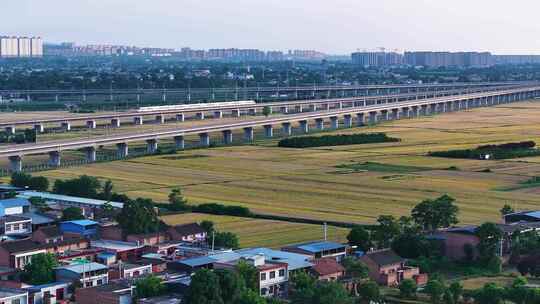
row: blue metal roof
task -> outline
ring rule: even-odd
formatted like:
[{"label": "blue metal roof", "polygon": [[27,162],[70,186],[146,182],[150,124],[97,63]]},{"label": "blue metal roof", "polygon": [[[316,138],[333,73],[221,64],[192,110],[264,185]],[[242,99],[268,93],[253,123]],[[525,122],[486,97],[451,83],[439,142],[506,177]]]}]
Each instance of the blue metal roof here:
[{"label": "blue metal roof", "polygon": [[28,200],[24,198],[9,198],[11,199],[6,199],[0,200],[0,204],[3,208],[22,207],[26,206],[30,206],[30,204]]},{"label": "blue metal roof", "polygon": [[536,218],[540,219],[540,211],[534,211],[526,213],[527,216]]},{"label": "blue metal roof", "polygon": [[[45,192],[29,191],[24,191],[17,196],[23,198],[38,197],[42,198],[47,201],[58,202],[67,202],[88,205],[99,207],[103,206],[107,201],[103,200],[92,199],[80,197],[62,195]],[[122,208],[124,203],[116,202],[108,202],[115,208]]]},{"label": "blue metal roof", "polygon": [[315,253],[324,251],[337,249],[345,247],[345,245],[333,242],[325,241],[321,241],[319,242],[315,242],[302,244],[292,247],[296,247],[299,248],[308,252]]},{"label": "blue metal roof", "polygon": [[70,223],[71,223],[76,225],[85,226],[95,225],[99,223],[90,220],[84,219],[81,220],[75,220],[62,222],[61,224]]},{"label": "blue metal roof", "polygon": [[62,269],[70,271],[81,274],[84,272],[94,271],[99,270],[104,270],[109,268],[105,265],[93,262],[89,262],[91,263],[87,263],[71,265],[55,268],[58,270]]},{"label": "blue metal roof", "polygon": [[200,257],[190,258],[182,260],[177,261],[176,263],[178,263],[186,265],[192,267],[198,267],[218,262],[217,260],[207,256],[202,256]]},{"label": "blue metal roof", "polygon": [[288,270],[293,271],[299,269],[307,268],[313,266],[313,264],[309,262],[310,256],[306,255],[288,252],[270,249],[268,248],[250,248],[246,249],[240,249],[235,252],[243,257],[246,257],[261,254],[265,256],[266,261],[284,263],[288,263]]}]

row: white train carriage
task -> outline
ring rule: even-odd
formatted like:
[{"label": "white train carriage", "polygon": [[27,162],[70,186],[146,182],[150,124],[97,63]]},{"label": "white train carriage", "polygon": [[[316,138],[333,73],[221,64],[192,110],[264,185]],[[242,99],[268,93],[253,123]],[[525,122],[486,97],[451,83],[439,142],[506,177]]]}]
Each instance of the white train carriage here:
[{"label": "white train carriage", "polygon": [[245,101],[221,102],[206,103],[186,104],[174,105],[160,106],[140,107],[137,112],[169,111],[181,110],[197,110],[214,109],[218,110],[221,108],[240,106],[247,106],[254,105],[257,103],[252,100]]}]

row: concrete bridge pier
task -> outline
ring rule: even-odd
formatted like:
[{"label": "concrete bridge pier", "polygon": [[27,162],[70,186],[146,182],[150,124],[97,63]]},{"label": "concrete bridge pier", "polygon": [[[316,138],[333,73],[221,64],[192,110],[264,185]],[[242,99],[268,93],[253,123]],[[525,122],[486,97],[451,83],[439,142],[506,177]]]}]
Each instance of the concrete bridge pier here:
[{"label": "concrete bridge pier", "polygon": [[296,111],[296,112],[301,113],[303,112],[303,107],[302,105],[298,105],[295,107]]},{"label": "concrete bridge pier", "polygon": [[380,113],[381,121],[387,121],[388,119],[388,111],[386,110],[382,110]]},{"label": "concrete bridge pier", "polygon": [[233,140],[232,131],[230,130],[224,130],[223,132],[222,130],[223,140],[223,144],[228,145],[232,144]]},{"label": "concrete bridge pier", "polygon": [[71,123],[67,121],[66,122],[62,122],[61,124],[61,128],[65,131],[70,131],[71,129]]},{"label": "concrete bridge pier", "polygon": [[156,139],[150,139],[146,141],[147,143],[147,153],[150,154],[155,154],[157,152],[158,148],[158,143]]},{"label": "concrete bridge pier", "polygon": [[43,133],[44,131],[44,125],[42,124],[35,124],[34,127],[35,132],[38,133]]},{"label": "concrete bridge pier", "polygon": [[142,116],[137,116],[133,118],[133,121],[134,125],[143,125],[143,121],[144,121]]},{"label": "concrete bridge pier", "polygon": [[219,119],[223,117],[223,112],[221,111],[214,111],[213,116],[213,118],[215,118]]},{"label": "concrete bridge pier", "polygon": [[183,150],[185,147],[185,143],[184,136],[176,136],[175,138],[174,136],[175,148],[178,150]]},{"label": "concrete bridge pier", "polygon": [[319,131],[323,131],[324,129],[324,119],[322,118],[316,118],[315,121],[316,125],[316,129]]},{"label": "concrete bridge pier", "polygon": [[365,125],[365,114],[363,113],[357,113],[356,116],[356,120],[357,118],[356,123],[357,127],[361,127]]},{"label": "concrete bridge pier", "polygon": [[399,118],[399,109],[392,109],[391,111],[391,115],[390,120],[398,120]]},{"label": "concrete bridge pier", "polygon": [[49,152],[49,165],[52,167],[59,167],[61,164],[61,156],[60,151],[51,151],[53,152]]},{"label": "concrete bridge pier", "polygon": [[234,117],[240,117],[240,110],[238,109],[233,109],[231,112],[231,116]]},{"label": "concrete bridge pier", "polygon": [[254,140],[254,131],[253,127],[248,127],[244,128],[244,140],[247,142],[253,142]]},{"label": "concrete bridge pier", "polygon": [[330,104],[328,103],[326,103],[322,105],[322,109],[328,111],[330,108]]},{"label": "concrete bridge pier", "polygon": [[411,115],[409,115],[413,118],[417,118],[419,115],[419,107],[417,106],[413,106],[412,108]]},{"label": "concrete bridge pier", "polygon": [[313,112],[317,111],[317,105],[315,104],[311,104],[309,107],[310,111]]},{"label": "concrete bridge pier", "polygon": [[199,120],[203,120],[205,119],[205,115],[204,112],[200,112],[196,113],[196,118]]},{"label": "concrete bridge pier", "polygon": [[401,118],[410,118],[410,112],[408,107],[405,107],[401,109]]},{"label": "concrete bridge pier", "polygon": [[183,122],[185,121],[185,117],[183,113],[179,113],[178,115],[177,113],[175,117],[177,122]]},{"label": "concrete bridge pier", "polygon": [[111,127],[114,128],[119,128],[121,125],[120,119],[118,118],[113,118],[115,119],[111,119]]},{"label": "concrete bridge pier", "polygon": [[210,145],[210,138],[208,133],[200,133],[199,135],[200,141],[199,139],[200,146],[205,147],[211,146]]},{"label": "concrete bridge pier", "polygon": [[282,128],[283,136],[291,136],[292,134],[292,132],[291,123],[287,122],[283,122],[285,123],[282,123]]},{"label": "concrete bridge pier", "polygon": [[344,116],[344,124],[345,128],[352,128],[353,126],[353,121],[352,116],[353,115],[347,114],[345,115]]},{"label": "concrete bridge pier", "polygon": [[339,127],[339,120],[337,116],[334,116],[330,117],[330,123],[331,129],[338,129]]},{"label": "concrete bridge pier", "polygon": [[9,159],[9,168],[11,172],[21,172],[22,170],[22,157],[20,156],[10,156]]},{"label": "concrete bridge pier", "polygon": [[369,112],[369,123],[370,125],[378,123],[377,122],[377,117],[378,113],[376,112]]},{"label": "concrete bridge pier", "polygon": [[95,120],[88,120],[86,123],[86,127],[90,129],[95,129],[97,126],[97,124]]},{"label": "concrete bridge pier", "polygon": [[288,108],[287,106],[283,106],[281,107],[280,108],[280,112],[283,114],[288,114]]},{"label": "concrete bridge pier", "polygon": [[273,136],[273,126],[271,125],[264,125],[266,126],[262,126],[264,127],[265,137],[268,138],[272,138]]},{"label": "concrete bridge pier", "polygon": [[9,135],[14,135],[16,131],[16,127],[14,126],[9,126],[5,127],[5,132]]},{"label": "concrete bridge pier", "polygon": [[95,147],[88,147],[84,149],[86,161],[90,163],[95,162],[96,162],[97,158],[97,152]]},{"label": "concrete bridge pier", "polygon": [[164,124],[165,122],[165,115],[156,115],[155,119],[156,121],[156,123],[160,124]]},{"label": "concrete bridge pier", "polygon": [[433,115],[437,114],[437,104],[430,104],[429,109],[429,113]]},{"label": "concrete bridge pier", "polygon": [[428,115],[428,110],[429,112],[428,105],[421,105],[420,108],[420,114],[421,116],[425,116]]},{"label": "concrete bridge pier", "polygon": [[300,128],[302,133],[307,134],[305,133],[309,133],[309,125],[307,120],[301,120],[303,121],[299,121]]},{"label": "concrete bridge pier", "polygon": [[337,104],[337,108],[340,109],[344,108],[343,107],[343,102],[338,102]]},{"label": "concrete bridge pier", "polygon": [[120,143],[118,144],[117,145],[117,155],[119,158],[123,158],[127,157],[129,153],[128,144],[126,143]]},{"label": "concrete bridge pier", "polygon": [[248,110],[248,114],[252,116],[255,116],[257,113],[257,109],[255,108],[251,108]]}]

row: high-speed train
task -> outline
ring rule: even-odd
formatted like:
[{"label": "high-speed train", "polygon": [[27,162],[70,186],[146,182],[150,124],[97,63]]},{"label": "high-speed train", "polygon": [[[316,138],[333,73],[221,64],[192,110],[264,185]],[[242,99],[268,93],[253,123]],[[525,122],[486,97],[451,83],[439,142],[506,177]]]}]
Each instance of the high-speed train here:
[{"label": "high-speed train", "polygon": [[246,106],[254,105],[257,103],[253,100],[249,100],[245,101],[220,102],[207,103],[185,104],[176,105],[158,106],[141,107],[136,111],[141,112],[163,111],[186,110],[212,109],[218,109],[223,107]]}]

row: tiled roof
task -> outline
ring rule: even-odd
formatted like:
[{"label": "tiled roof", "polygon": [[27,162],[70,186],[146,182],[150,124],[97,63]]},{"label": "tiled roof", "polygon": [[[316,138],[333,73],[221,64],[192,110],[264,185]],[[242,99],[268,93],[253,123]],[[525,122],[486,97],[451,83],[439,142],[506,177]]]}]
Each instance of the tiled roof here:
[{"label": "tiled roof", "polygon": [[396,254],[393,250],[389,249],[385,249],[385,250],[376,251],[367,253],[365,257],[370,259],[380,266],[383,266],[395,264],[404,262],[405,260]]},{"label": "tiled roof", "polygon": [[335,259],[329,258],[321,258],[323,259],[318,259],[314,261],[314,266],[312,267],[313,271],[314,271],[321,276],[337,273],[345,271],[344,267],[339,264]]},{"label": "tiled roof", "polygon": [[189,224],[179,225],[173,226],[173,229],[179,234],[183,236],[187,236],[204,233],[206,232],[199,224],[195,223],[191,223]]},{"label": "tiled roof", "polygon": [[58,226],[45,226],[47,227],[42,227],[37,230],[41,232],[45,235],[45,236],[50,238],[53,237],[61,236],[62,234]]}]

